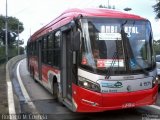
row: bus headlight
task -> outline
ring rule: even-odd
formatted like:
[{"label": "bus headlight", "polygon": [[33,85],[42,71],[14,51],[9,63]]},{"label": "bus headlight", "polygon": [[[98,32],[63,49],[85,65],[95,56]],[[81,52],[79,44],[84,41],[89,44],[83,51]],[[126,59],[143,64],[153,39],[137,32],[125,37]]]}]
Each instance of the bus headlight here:
[{"label": "bus headlight", "polygon": [[158,77],[157,77],[153,79],[153,84],[152,82],[153,86],[154,87],[157,83],[158,85]]},{"label": "bus headlight", "polygon": [[85,78],[79,76],[78,79],[78,85],[86,89],[92,90],[93,91],[100,92],[100,85]]}]

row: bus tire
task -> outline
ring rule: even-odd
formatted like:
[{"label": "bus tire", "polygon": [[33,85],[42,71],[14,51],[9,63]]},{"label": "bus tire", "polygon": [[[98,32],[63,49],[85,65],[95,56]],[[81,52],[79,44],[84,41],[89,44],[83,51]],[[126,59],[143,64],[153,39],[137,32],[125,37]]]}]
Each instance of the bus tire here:
[{"label": "bus tire", "polygon": [[57,93],[56,94],[57,98],[56,98],[58,102],[59,102],[61,106],[65,106],[64,105],[62,101],[61,94],[59,89],[58,82],[56,83],[57,85]]},{"label": "bus tire", "polygon": [[58,98],[57,94],[58,90],[57,91],[58,87],[57,82],[54,82],[53,85],[53,95],[56,100]]},{"label": "bus tire", "polygon": [[58,81],[57,83],[56,77],[54,77],[53,86],[53,94],[57,102],[58,101],[60,103],[62,103],[61,96],[59,90]]}]

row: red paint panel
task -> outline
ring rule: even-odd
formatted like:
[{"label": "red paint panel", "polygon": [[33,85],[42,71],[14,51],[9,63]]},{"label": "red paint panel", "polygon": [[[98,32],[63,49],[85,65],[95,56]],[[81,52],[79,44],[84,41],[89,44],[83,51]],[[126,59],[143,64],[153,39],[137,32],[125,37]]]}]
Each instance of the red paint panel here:
[{"label": "red paint panel", "polygon": [[[127,93],[118,93],[110,94],[112,93],[107,94],[103,94],[87,90],[80,87],[74,84],[72,85],[73,93],[73,98],[76,103],[78,107],[77,108],[77,112],[97,112],[109,110],[122,109],[123,109],[122,106],[127,103],[134,103],[135,107],[141,106],[148,105],[155,103],[157,97],[153,97],[157,95],[158,87],[158,85],[156,86],[152,89],[140,91]],[[82,99],[86,99],[86,100],[94,102],[100,104],[96,106],[95,106],[83,102]],[[74,94],[75,93],[77,94]]]},{"label": "red paint panel", "polygon": [[61,72],[57,69],[55,69],[55,68],[48,65],[44,65],[43,63],[42,68],[42,77],[43,81],[47,82],[48,84],[48,71],[52,71],[56,74],[59,74]]},{"label": "red paint panel", "polygon": [[[72,95],[74,100],[78,106],[77,108],[77,112],[95,112],[100,111],[102,110],[97,108],[99,107],[93,107],[90,105],[82,101],[82,99],[88,100],[89,101],[93,101],[97,103],[101,106],[102,104],[102,100],[101,93],[98,93],[87,90],[80,87],[74,84],[72,84],[73,95]],[[76,92],[76,94],[73,93]]]},{"label": "red paint panel", "polygon": [[47,66],[43,65],[42,66],[42,80],[48,83],[48,74],[47,76],[48,70]]},{"label": "red paint panel", "polygon": [[148,89],[150,90],[136,91],[138,92],[122,93],[106,94],[102,94],[103,100],[103,106],[106,107],[120,106],[126,103],[135,103],[135,106],[139,106],[143,105],[152,104],[153,102],[153,95],[157,94],[156,93],[156,89],[152,90],[154,89]]},{"label": "red paint panel", "polygon": [[[47,84],[48,82],[48,71],[52,71],[56,74],[60,74],[60,71],[57,69],[53,67],[48,65],[42,64],[42,80],[46,82]],[[33,56],[33,58],[32,56],[29,60],[29,65],[33,67],[34,68],[34,72],[38,72],[36,73],[40,72],[38,70],[38,61],[37,60],[38,58]]]}]

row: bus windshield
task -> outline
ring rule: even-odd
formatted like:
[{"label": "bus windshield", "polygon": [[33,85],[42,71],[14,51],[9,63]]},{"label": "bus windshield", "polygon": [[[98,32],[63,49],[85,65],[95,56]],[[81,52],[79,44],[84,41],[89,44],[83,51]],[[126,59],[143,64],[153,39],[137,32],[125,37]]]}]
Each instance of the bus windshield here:
[{"label": "bus windshield", "polygon": [[106,71],[110,71],[110,74],[121,73],[126,73],[130,72],[135,73],[143,72],[151,69],[153,65],[152,54],[152,34],[151,27],[149,21],[145,20],[114,19],[98,18],[87,18],[81,20],[82,28],[82,36],[81,55],[81,59],[80,63],[82,67],[86,69],[91,70],[94,72],[101,72],[106,73]]}]

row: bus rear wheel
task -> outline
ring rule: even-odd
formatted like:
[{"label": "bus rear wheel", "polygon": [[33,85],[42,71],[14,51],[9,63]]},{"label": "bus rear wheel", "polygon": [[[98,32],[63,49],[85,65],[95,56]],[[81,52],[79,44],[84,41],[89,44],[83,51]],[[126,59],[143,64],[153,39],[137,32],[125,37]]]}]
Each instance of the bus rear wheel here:
[{"label": "bus rear wheel", "polygon": [[58,83],[56,82],[57,83],[53,83],[53,94],[56,100],[58,97],[57,92],[58,92],[57,88],[58,90]]},{"label": "bus rear wheel", "polygon": [[57,81],[55,84],[54,82],[53,89],[53,94],[56,100],[60,103],[62,103],[62,101],[59,88],[58,83]]}]

